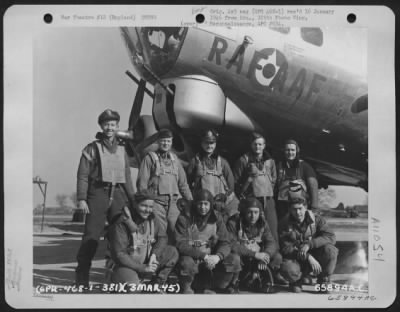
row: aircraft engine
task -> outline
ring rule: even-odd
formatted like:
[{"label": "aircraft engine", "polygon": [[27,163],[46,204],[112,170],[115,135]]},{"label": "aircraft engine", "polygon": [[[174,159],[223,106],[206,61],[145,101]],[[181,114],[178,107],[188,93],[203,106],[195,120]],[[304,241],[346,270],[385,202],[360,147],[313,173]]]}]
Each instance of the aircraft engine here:
[{"label": "aircraft engine", "polygon": [[[199,131],[197,129],[213,128],[231,132],[248,132],[260,129],[237,105],[227,98],[218,83],[207,77],[196,75],[173,78],[163,80],[164,87],[159,84],[155,85],[154,96],[153,115],[158,128],[175,128],[187,133]],[[173,95],[167,91],[166,87],[172,90]]]}]

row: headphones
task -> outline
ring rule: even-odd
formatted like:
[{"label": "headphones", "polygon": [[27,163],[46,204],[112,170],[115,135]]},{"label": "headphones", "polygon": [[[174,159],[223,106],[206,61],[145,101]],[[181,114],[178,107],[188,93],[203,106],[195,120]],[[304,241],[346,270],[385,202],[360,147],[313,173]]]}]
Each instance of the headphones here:
[{"label": "headphones", "polygon": [[300,152],[300,148],[298,144],[295,140],[291,139],[289,139],[285,141],[284,146],[284,147],[289,144],[294,144],[296,147],[296,155],[297,157]]}]

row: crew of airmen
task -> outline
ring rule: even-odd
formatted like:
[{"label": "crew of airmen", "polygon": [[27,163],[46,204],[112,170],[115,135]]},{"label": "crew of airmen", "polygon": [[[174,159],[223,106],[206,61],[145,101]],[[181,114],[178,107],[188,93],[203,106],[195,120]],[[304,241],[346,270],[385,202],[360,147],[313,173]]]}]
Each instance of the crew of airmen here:
[{"label": "crew of airmen", "polygon": [[[288,285],[291,292],[302,292],[302,285],[312,283],[312,276],[317,277],[317,283],[328,284],[335,268],[338,253],[335,235],[318,212],[318,182],[313,168],[299,157],[300,148],[295,140],[287,140],[284,145],[284,156],[282,161],[276,163],[266,149],[266,138],[259,133],[252,133],[248,143],[249,151],[240,157],[232,171],[227,160],[217,153],[218,133],[211,128],[201,134],[199,151],[189,162],[186,171],[177,156],[171,150],[173,142],[173,133],[167,129],[161,129],[158,133],[158,149],[147,153],[140,164],[137,179],[137,194],[134,193],[127,154],[122,142],[116,137],[120,117],[117,112],[107,109],[97,119],[102,132],[96,134],[96,140],[83,149],[78,171],[77,191],[78,205],[86,214],[84,233],[77,257],[76,284],[88,287],[91,263],[96,252],[99,239],[103,234],[107,237],[109,257],[110,282],[138,283],[144,279],[155,285],[166,285],[170,272],[175,271],[179,281],[181,293],[238,293],[239,289],[258,292],[272,292],[271,279],[277,284]],[[108,225],[105,233],[104,228],[106,220]]]}]

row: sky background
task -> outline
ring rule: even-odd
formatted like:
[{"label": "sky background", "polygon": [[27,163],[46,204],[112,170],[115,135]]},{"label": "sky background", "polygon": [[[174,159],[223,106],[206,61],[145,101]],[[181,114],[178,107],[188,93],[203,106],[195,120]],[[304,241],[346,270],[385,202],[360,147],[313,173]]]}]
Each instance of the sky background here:
[{"label": "sky background", "polygon": [[[76,189],[76,175],[82,149],[94,139],[96,132],[100,130],[97,121],[98,115],[107,108],[118,111],[121,115],[120,128],[125,130],[128,126],[128,120],[137,85],[125,74],[126,69],[136,73],[129,60],[128,54],[118,28],[74,28],[52,28],[38,35],[34,43],[34,62],[33,153],[33,177],[38,175],[48,183],[46,206],[56,206],[56,194],[71,195]],[[366,203],[367,193],[360,188],[346,187],[335,187],[337,198],[332,204],[337,205],[340,201],[347,205]],[[43,202],[42,194],[37,186],[33,184],[33,207]],[[151,114],[151,100],[146,94],[141,114]],[[137,170],[132,168],[132,174],[135,179]]]}]

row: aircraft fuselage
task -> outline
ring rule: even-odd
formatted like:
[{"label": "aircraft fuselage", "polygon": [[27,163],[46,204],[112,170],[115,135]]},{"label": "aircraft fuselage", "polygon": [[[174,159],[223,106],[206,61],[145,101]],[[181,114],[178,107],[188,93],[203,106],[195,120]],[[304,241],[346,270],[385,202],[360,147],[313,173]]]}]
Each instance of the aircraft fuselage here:
[{"label": "aircraft fuselage", "polygon": [[169,67],[161,66],[161,59],[152,58],[151,54],[144,55],[154,71],[162,79],[193,75],[201,75],[211,78],[219,84],[225,95],[256,123],[261,126],[270,146],[281,147],[283,141],[289,137],[298,140],[303,149],[305,156],[367,172],[368,132],[367,110],[366,49],[365,31],[361,29],[345,29],[294,28],[286,29],[255,28],[237,28],[215,27],[213,28],[186,28],[174,62],[169,61]]}]

